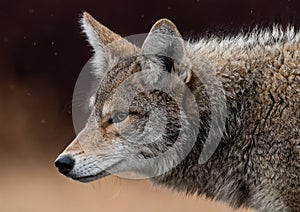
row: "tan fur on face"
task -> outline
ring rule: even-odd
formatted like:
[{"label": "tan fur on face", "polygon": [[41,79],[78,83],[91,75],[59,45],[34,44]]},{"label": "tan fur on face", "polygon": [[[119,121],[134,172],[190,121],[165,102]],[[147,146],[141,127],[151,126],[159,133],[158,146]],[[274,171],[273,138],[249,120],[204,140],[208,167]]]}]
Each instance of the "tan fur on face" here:
[{"label": "tan fur on face", "polygon": [[102,114],[103,118],[104,117],[108,115],[112,112],[111,109],[111,99],[107,100],[106,100],[103,105]]},{"label": "tan fur on face", "polygon": [[75,138],[64,151],[62,154],[66,153],[67,154],[72,154],[72,153],[76,154],[80,154],[84,153],[84,151],[81,146],[77,138]]}]

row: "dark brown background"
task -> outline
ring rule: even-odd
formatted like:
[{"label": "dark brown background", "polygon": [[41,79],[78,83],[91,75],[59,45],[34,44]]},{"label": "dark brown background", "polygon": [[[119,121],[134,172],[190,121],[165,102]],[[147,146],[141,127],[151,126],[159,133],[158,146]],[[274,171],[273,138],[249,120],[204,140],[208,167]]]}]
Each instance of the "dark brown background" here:
[{"label": "dark brown background", "polygon": [[[147,200],[139,194],[141,188],[137,185],[142,183],[123,182],[123,192],[113,201],[100,201],[96,196],[105,195],[110,186],[97,190],[96,194],[92,194],[79,184],[69,181],[58,174],[53,166],[53,161],[59,152],[70,142],[74,135],[71,117],[71,110],[72,92],[78,75],[86,61],[90,58],[91,52],[80,30],[78,22],[80,14],[85,10],[89,12],[101,22],[123,36],[147,32],[156,20],[163,17],[170,18],[178,27],[185,37],[197,37],[214,32],[220,34],[237,32],[242,28],[250,28],[256,25],[267,26],[277,23],[285,26],[290,23],[298,28],[300,24],[300,2],[296,0],[222,0],[160,1],[156,0],[148,1],[137,0],[127,1],[66,1],[50,0],[44,1],[36,0],[18,1],[14,0],[6,1],[1,0],[0,5],[0,143],[0,163],[1,167],[0,176],[0,211],[49,211],[53,210],[60,211],[80,211],[88,205],[91,210],[98,211],[106,205],[105,211],[134,211],[133,207],[145,207],[151,209],[153,202],[168,201],[161,205],[157,203],[155,210],[164,211],[163,204],[167,210],[172,205],[180,211],[180,207],[187,208],[190,204],[200,209],[206,202],[188,199],[181,202],[182,198],[161,190],[153,192],[150,188],[146,192]],[[141,197],[138,201],[144,202],[142,206],[134,205],[127,207],[130,200],[134,201],[137,197]],[[82,203],[78,207],[72,206],[73,200],[77,200]],[[84,201],[76,195],[85,191]],[[91,204],[91,196],[97,200]],[[214,206],[209,205],[210,212]],[[111,187],[119,188],[118,184]],[[218,206],[214,211],[221,210]],[[108,192],[111,197],[115,194]],[[114,207],[119,203],[120,208]]]}]

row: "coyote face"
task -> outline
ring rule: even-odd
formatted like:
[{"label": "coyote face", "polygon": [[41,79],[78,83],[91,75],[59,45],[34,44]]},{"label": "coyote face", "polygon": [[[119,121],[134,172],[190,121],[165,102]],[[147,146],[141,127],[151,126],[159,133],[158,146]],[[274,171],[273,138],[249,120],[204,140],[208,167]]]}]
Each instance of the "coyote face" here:
[{"label": "coyote face", "polygon": [[112,173],[133,172],[150,177],[162,174],[176,165],[185,157],[197,136],[197,124],[198,108],[192,104],[194,100],[189,88],[186,86],[192,77],[189,65],[180,34],[173,23],[165,19],[158,21],[152,28],[141,48],[135,46],[100,24],[88,14],[84,13],[82,20],[83,29],[95,51],[94,62],[97,76],[102,79],[91,103],[91,114],[85,127],[74,140],[58,158],[55,163],[60,172],[73,179],[85,182],[91,181],[108,175]]},{"label": "coyote face", "polygon": [[95,53],[93,59],[95,74],[99,84],[90,101],[91,107],[89,117],[83,129],[75,139],[57,159],[55,163],[60,172],[73,179],[85,182],[91,181],[108,175],[124,172],[136,173],[140,176],[150,177],[153,182],[165,185],[192,194],[205,194],[209,198],[224,201],[236,208],[242,206],[250,207],[262,211],[299,211],[300,200],[299,160],[300,156],[299,121],[300,102],[299,53],[300,34],[291,29],[284,31],[275,27],[272,31],[253,32],[248,35],[241,34],[233,37],[200,39],[197,43],[184,42],[174,24],[166,19],[159,20],[152,28],[140,47],[131,43],[100,24],[85,12],[82,19],[82,26]]}]

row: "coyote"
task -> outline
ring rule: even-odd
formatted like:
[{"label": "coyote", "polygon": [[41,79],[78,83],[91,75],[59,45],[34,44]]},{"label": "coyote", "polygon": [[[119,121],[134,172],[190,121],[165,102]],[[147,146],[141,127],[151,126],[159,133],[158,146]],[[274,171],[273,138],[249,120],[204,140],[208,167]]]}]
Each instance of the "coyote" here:
[{"label": "coyote", "polygon": [[300,34],[291,27],[284,29],[278,26],[264,30],[256,29],[250,32],[225,37],[211,36],[194,41],[184,41],[175,25],[169,20],[163,18],[154,24],[141,46],[136,45],[110,30],[95,20],[92,16],[85,12],[81,20],[83,31],[94,51],[93,62],[95,76],[100,83],[90,101],[90,116],[84,128],[56,160],[55,164],[61,173],[75,180],[87,182],[122,172],[130,172],[149,177],[152,182],[188,194],[204,195],[208,198],[225,202],[234,208],[250,208],[260,211],[300,211]]}]

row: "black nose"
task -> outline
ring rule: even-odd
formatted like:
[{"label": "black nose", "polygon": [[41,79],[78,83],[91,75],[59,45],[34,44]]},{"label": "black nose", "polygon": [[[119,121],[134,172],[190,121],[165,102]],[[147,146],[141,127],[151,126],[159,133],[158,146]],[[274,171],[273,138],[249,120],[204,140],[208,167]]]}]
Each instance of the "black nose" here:
[{"label": "black nose", "polygon": [[61,155],[63,156],[59,156],[55,161],[55,166],[58,167],[59,171],[60,172],[65,175],[67,174],[73,169],[75,161],[74,160],[71,156],[67,155]]}]

